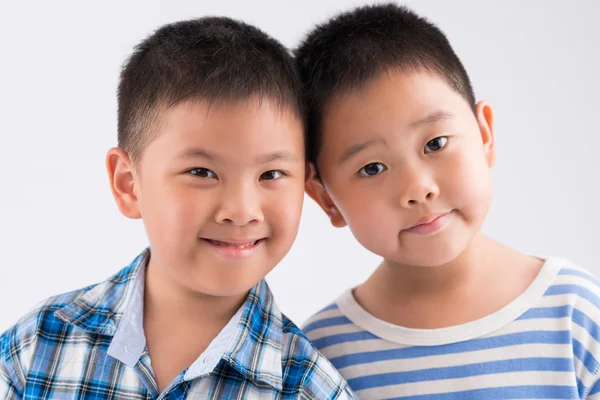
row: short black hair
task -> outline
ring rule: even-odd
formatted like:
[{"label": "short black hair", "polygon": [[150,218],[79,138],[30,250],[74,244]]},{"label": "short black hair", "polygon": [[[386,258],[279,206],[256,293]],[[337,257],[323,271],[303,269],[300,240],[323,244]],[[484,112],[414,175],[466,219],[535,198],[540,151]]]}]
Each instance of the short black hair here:
[{"label": "short black hair", "polygon": [[156,133],[155,123],[163,111],[184,101],[191,100],[203,100],[211,102],[243,100],[256,95],[261,99],[266,98],[275,102],[280,108],[289,110],[304,124],[304,112],[301,83],[291,52],[280,43],[257,28],[243,22],[224,17],[204,17],[202,18],[165,25],[137,45],[133,53],[123,66],[118,89],[118,146],[128,152],[132,159],[138,159],[146,145]]},{"label": "short black hair", "polygon": [[405,7],[390,3],[360,7],[340,14],[313,29],[298,46],[294,53],[304,87],[307,101],[308,124],[307,145],[307,159],[315,163],[319,154],[323,111],[334,95],[361,88],[381,72],[392,69],[405,71],[426,70],[438,75],[466,100],[475,113],[475,96],[467,73],[443,32],[433,24]]}]

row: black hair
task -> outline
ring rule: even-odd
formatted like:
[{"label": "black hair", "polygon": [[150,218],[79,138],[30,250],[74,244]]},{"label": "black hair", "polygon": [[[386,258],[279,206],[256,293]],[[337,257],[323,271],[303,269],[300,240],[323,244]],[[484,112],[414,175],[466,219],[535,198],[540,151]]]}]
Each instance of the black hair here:
[{"label": "black hair", "polygon": [[123,66],[118,89],[118,145],[130,154],[131,159],[137,159],[156,132],[156,121],[164,110],[187,100],[226,101],[243,100],[255,95],[272,100],[279,106],[289,110],[303,122],[304,114],[301,83],[291,52],[280,43],[257,28],[243,22],[223,17],[205,17],[197,19],[165,25],[140,43]]},{"label": "black hair", "polygon": [[443,32],[433,24],[405,7],[390,3],[361,7],[339,14],[323,24],[317,26],[307,35],[295,51],[295,56],[306,95],[308,119],[307,124],[307,157],[309,161],[316,162],[321,144],[320,131],[324,110],[333,96],[363,87],[367,83],[383,71],[394,69],[405,71],[425,70],[438,75],[466,100],[475,113],[475,96],[467,73]]}]

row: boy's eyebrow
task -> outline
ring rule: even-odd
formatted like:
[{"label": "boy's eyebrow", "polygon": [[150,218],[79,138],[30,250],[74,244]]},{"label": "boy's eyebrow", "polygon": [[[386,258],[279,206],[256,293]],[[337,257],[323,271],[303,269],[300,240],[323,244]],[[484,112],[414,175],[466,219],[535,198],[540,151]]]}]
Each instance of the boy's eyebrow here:
[{"label": "boy's eyebrow", "polygon": [[275,161],[284,161],[297,162],[298,158],[290,152],[282,151],[278,151],[270,153],[261,156],[256,159],[256,164],[260,165],[269,163]]},{"label": "boy's eyebrow", "polygon": [[351,158],[358,153],[367,148],[373,145],[378,144],[384,144],[385,146],[385,141],[381,139],[373,139],[368,141],[350,146],[342,155],[337,163],[341,164]]},{"label": "boy's eyebrow", "polygon": [[450,119],[454,118],[453,114],[440,110],[428,115],[410,124],[410,128],[415,128],[421,125],[433,123],[437,122],[441,120]]},{"label": "boy's eyebrow", "polygon": [[213,153],[203,149],[199,148],[191,148],[183,151],[179,154],[178,158],[194,158],[199,157],[207,159],[211,161],[214,161],[219,159],[219,157]]},{"label": "boy's eyebrow", "polygon": [[[256,164],[266,164],[270,162],[277,161],[284,161],[297,162],[299,158],[290,152],[284,151],[276,151],[263,155],[259,157],[255,160]],[[199,157],[204,158],[211,161],[218,161],[222,158],[211,152],[204,149],[198,148],[191,148],[185,150],[179,154],[178,158],[194,158]]]}]

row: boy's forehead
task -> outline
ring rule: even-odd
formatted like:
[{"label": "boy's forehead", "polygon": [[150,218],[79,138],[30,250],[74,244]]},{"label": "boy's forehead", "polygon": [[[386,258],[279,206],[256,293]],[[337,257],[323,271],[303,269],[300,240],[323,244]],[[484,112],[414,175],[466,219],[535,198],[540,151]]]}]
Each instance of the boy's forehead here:
[{"label": "boy's forehead", "polygon": [[402,97],[418,98],[433,91],[439,92],[452,92],[460,97],[460,94],[454,90],[446,78],[436,72],[421,68],[408,70],[397,68],[388,68],[378,73],[361,84],[347,90],[343,90],[333,94],[331,97],[332,102],[341,101],[349,98],[353,98],[363,100],[373,100],[373,97],[377,98],[382,91],[389,91],[398,94],[397,100],[402,100]]},{"label": "boy's forehead", "polygon": [[280,106],[269,100],[256,98],[243,101],[215,101],[193,100],[182,102],[162,111],[156,118],[156,139],[147,146],[160,147],[162,156],[176,157],[202,156],[207,159],[217,159],[219,154],[229,157],[242,157],[262,148],[277,147],[295,151],[303,154],[303,125],[296,113]]},{"label": "boy's forehead", "polygon": [[411,125],[434,114],[439,115],[443,114],[455,116],[456,118],[473,117],[472,111],[468,103],[458,92],[454,90],[446,80],[437,74],[431,72],[418,70],[414,71],[388,70],[378,74],[359,88],[333,94],[323,108],[321,124],[322,132],[326,133],[330,128],[349,127],[356,127],[364,124],[369,125],[394,121],[401,122],[407,125]]},{"label": "boy's forehead", "polygon": [[176,128],[184,129],[204,126],[233,125],[237,123],[262,123],[267,125],[275,123],[300,123],[301,119],[291,107],[279,104],[272,99],[255,96],[244,99],[194,99],[186,100],[165,109],[158,113],[157,119],[163,131]]}]

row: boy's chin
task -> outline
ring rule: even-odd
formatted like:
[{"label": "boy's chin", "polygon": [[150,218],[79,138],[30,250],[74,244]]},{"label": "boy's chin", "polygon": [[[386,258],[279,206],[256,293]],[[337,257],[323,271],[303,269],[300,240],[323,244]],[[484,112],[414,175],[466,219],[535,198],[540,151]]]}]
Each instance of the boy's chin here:
[{"label": "boy's chin", "polygon": [[410,255],[404,250],[399,254],[394,255],[391,257],[384,257],[388,263],[416,267],[431,268],[440,267],[449,264],[458,258],[464,251],[464,246],[454,246],[454,248],[438,249],[434,250],[428,249],[416,249],[412,250]]},{"label": "boy's chin", "polygon": [[223,284],[216,284],[208,286],[201,284],[195,285],[191,282],[187,282],[188,289],[194,292],[205,296],[225,298],[231,298],[245,296],[260,280],[254,282],[254,280],[246,282],[230,282]]}]

